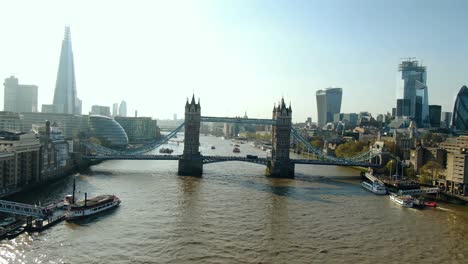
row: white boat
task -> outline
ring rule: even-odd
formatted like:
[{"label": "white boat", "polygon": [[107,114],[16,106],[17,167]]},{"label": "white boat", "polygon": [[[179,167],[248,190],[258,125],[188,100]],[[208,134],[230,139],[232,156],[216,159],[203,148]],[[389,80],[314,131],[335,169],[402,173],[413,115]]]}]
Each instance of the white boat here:
[{"label": "white boat", "polygon": [[375,194],[382,195],[387,194],[387,189],[384,184],[379,181],[367,182],[369,181],[362,181],[361,184],[361,186],[367,190],[368,190]]},{"label": "white boat", "polygon": [[413,198],[409,195],[399,195],[392,193],[390,195],[390,199],[395,203],[401,206],[406,207],[413,207]]}]

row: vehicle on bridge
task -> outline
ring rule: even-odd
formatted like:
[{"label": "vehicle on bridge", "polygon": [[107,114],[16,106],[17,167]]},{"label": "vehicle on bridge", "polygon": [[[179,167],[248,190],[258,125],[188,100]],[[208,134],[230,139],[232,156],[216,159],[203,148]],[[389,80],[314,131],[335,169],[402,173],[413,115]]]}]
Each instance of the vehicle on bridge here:
[{"label": "vehicle on bridge", "polygon": [[246,158],[249,159],[258,159],[258,156],[254,155],[246,155]]}]

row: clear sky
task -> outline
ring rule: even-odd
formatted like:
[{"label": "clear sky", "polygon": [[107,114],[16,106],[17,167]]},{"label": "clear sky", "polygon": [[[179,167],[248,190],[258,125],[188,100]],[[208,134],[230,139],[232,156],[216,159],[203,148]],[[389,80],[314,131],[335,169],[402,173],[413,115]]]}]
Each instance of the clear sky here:
[{"label": "clear sky", "polygon": [[[172,1],[30,1],[0,1],[0,30],[2,37],[0,44],[0,75],[2,79],[14,74],[23,84],[35,84],[39,86],[39,104],[52,103],[64,26],[70,25],[73,46],[78,96],[83,100],[83,113],[87,113],[93,104],[108,105],[126,99],[131,116],[136,108],[140,116],[152,116],[158,118],[171,118],[175,112],[181,118],[186,98],[194,93],[201,99],[202,115],[231,116],[243,115],[245,110],[250,117],[270,118],[273,103],[283,97],[292,103],[294,121],[303,121],[308,115],[317,121],[315,91],[331,86],[343,88],[342,112],[369,111],[374,114],[389,112],[395,103],[397,67],[401,57],[416,57],[422,59],[428,70],[429,104],[441,104],[443,111],[451,111],[454,97],[461,86],[468,83],[468,1],[460,0],[433,1],[429,0],[330,0],[316,1],[310,0],[258,1],[252,0]],[[3,106],[3,91],[0,100]]]}]

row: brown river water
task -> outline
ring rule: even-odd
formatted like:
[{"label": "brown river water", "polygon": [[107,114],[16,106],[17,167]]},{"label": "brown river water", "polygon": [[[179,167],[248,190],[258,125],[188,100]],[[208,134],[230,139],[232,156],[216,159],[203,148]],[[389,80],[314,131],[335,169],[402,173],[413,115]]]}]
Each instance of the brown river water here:
[{"label": "brown river water", "polygon": [[[60,223],[41,233],[20,235],[17,239],[0,241],[0,263],[468,263],[468,207],[440,203],[440,208],[419,210],[403,208],[391,202],[387,196],[377,196],[360,188],[358,172],[347,167],[296,165],[296,179],[271,179],[264,176],[265,167],[251,163],[228,162],[205,165],[203,178],[177,176],[177,161],[108,161],[92,167],[89,172],[75,176],[79,193],[82,199],[85,191],[91,196],[105,193],[118,195],[123,202],[119,208],[76,223]],[[43,204],[61,199],[72,190],[72,176],[45,187],[14,198],[18,201]],[[233,155],[231,141],[209,136],[201,136],[201,152],[208,155]],[[266,155],[263,151],[256,149],[248,144],[241,144],[241,154]],[[172,143],[165,146],[175,149],[174,155],[180,153],[183,147]],[[215,150],[210,149],[211,145],[217,146]]]}]

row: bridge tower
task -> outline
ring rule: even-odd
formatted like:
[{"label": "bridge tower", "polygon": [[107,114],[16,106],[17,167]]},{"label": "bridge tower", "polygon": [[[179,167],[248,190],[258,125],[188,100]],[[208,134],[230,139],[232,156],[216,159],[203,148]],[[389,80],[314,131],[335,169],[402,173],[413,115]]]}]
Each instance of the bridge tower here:
[{"label": "bridge tower", "polygon": [[199,151],[199,147],[201,114],[200,100],[196,104],[194,94],[190,103],[189,104],[188,98],[185,107],[185,128],[184,149],[183,154],[179,160],[178,167],[178,174],[186,176],[201,176],[203,172],[203,162],[202,157]]},{"label": "bridge tower", "polygon": [[292,110],[291,105],[287,108],[284,102],[284,97],[278,105],[273,108],[273,118],[276,122],[272,129],[272,151],[271,153],[272,157],[267,166],[267,176],[282,178],[294,178],[294,163],[291,162],[289,154],[290,152],[290,138],[292,119]]}]

